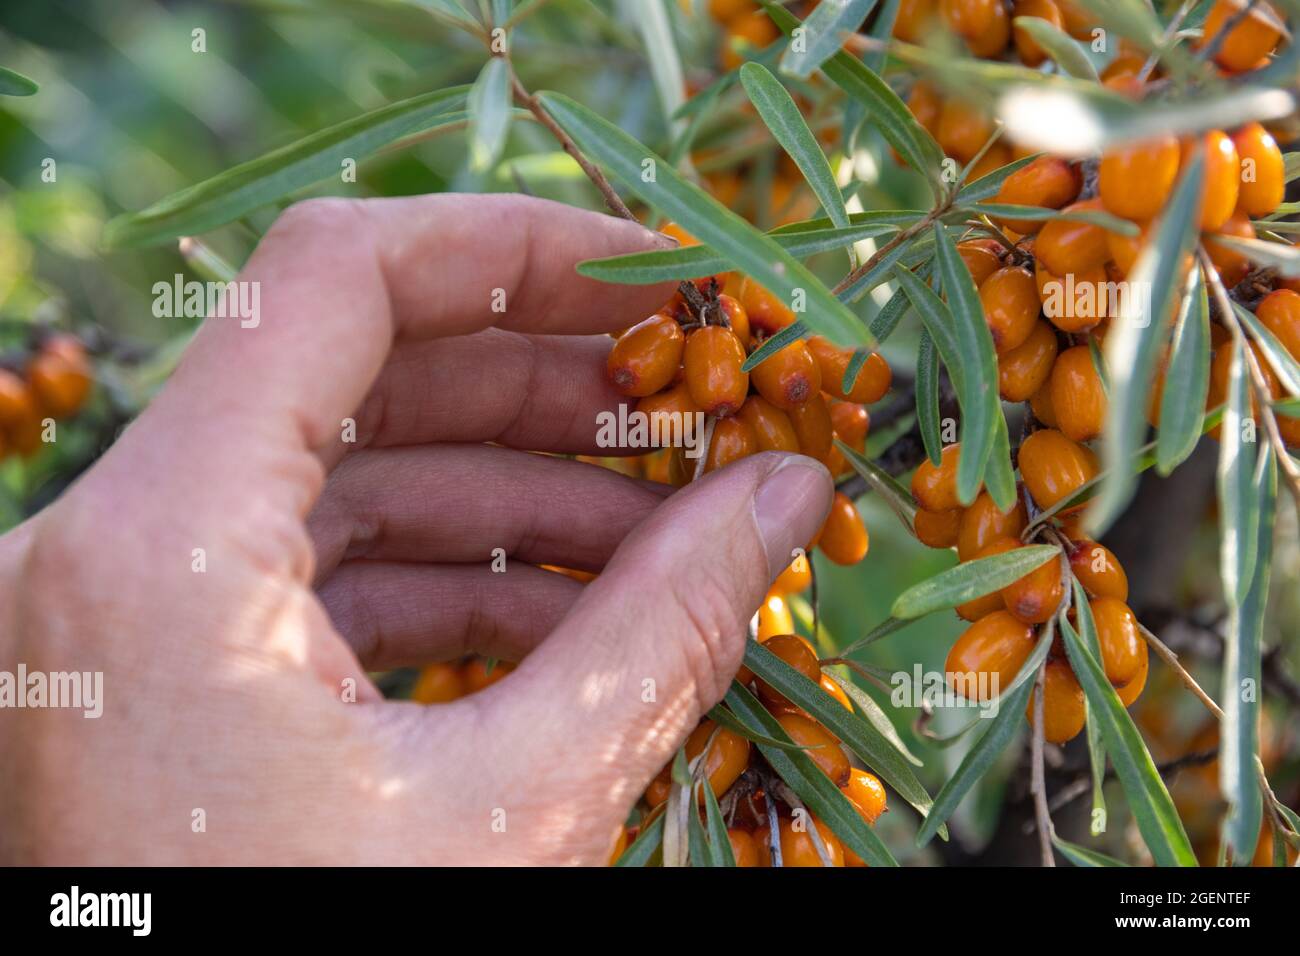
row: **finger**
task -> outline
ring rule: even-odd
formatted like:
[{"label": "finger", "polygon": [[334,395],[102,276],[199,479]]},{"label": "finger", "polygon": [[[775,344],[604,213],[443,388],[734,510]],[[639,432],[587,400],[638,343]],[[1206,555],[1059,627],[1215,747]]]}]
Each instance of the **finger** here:
[{"label": "finger", "polygon": [[748,622],[774,578],[789,563],[791,552],[812,539],[828,512],[833,490],[828,472],[820,464],[801,456],[762,454],[727,467],[671,497],[626,539],[598,578],[589,584],[554,634],[512,673],[510,693],[496,692],[481,703],[490,710],[483,725],[505,735],[528,733],[534,744],[528,759],[562,762],[561,754],[580,754],[593,763],[592,774],[609,783],[599,797],[614,814],[625,811],[703,714],[720,699],[740,665]]},{"label": "finger", "polygon": [[510,562],[502,573],[487,565],[436,565],[357,561],[344,563],[320,588],[318,594],[336,629],[348,641],[366,670],[384,670],[458,658],[470,652],[517,662],[531,652],[560,621],[583,590],[584,585],[564,575],[519,562]]},{"label": "finger", "polygon": [[365,451],[349,457],[331,477],[321,501],[307,520],[314,541],[320,581],[344,558],[427,563],[484,563],[498,554],[532,564],[553,564],[590,571],[599,570],[626,535],[672,491],[666,486],[635,480],[594,465],[485,445],[442,445]]}]

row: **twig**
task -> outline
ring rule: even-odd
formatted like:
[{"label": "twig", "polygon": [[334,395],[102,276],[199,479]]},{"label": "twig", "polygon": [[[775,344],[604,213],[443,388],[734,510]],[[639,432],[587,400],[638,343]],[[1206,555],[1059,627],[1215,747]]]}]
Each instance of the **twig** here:
[{"label": "twig", "polygon": [[1217,55],[1230,33],[1234,31],[1253,11],[1257,4],[1258,0],[1247,0],[1246,4],[1225,21],[1213,38],[1198,51],[1197,58],[1205,63]]},{"label": "twig", "polygon": [[1039,837],[1042,866],[1055,867],[1052,845],[1052,823],[1046,795],[1044,761],[1044,707],[1046,658],[1038,669],[1033,693],[1034,709],[1034,724],[1031,741],[1032,753],[1032,778],[1031,789],[1034,799],[1036,825]]},{"label": "twig", "polygon": [[1168,48],[1183,22],[1197,4],[1195,0],[1185,0],[1168,25],[1157,48],[1153,50],[1139,71],[1136,78],[1140,83],[1145,83],[1157,64]]},{"label": "twig", "polygon": [[1150,646],[1157,654],[1179,677],[1184,684],[1218,720],[1223,720],[1223,711],[1181,664],[1176,654],[1154,634],[1139,622],[1139,630]]},{"label": "twig", "polygon": [[[1091,773],[1086,771],[1055,793],[1049,805],[1051,811],[1058,811],[1092,790]],[[1168,762],[1156,766],[1157,773],[1163,778],[1187,768],[1207,764],[1218,757],[1218,747],[1207,750],[1188,753]],[[1102,782],[1110,782],[1118,778],[1113,766],[1107,770]]]}]

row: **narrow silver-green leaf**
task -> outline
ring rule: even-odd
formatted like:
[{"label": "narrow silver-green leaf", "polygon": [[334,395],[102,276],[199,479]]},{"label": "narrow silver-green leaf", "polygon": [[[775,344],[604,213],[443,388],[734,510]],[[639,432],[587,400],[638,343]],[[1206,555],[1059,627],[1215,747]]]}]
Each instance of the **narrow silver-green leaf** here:
[{"label": "narrow silver-green leaf", "polygon": [[4,67],[0,67],[0,95],[19,97],[31,96],[38,92],[39,86],[35,81],[20,73]]},{"label": "narrow silver-green leaf", "polygon": [[1244,351],[1247,346],[1239,338],[1226,346],[1232,349],[1228,372],[1225,408],[1220,436],[1217,484],[1220,533],[1220,572],[1226,597],[1231,604],[1239,604],[1244,598],[1254,572],[1259,513],[1253,478],[1259,442],[1251,412],[1248,375]]},{"label": "narrow silver-green leaf", "polygon": [[780,60],[780,69],[784,73],[806,80],[828,59],[839,51],[848,36],[856,32],[876,4],[877,0],[823,0],[796,30],[792,42]]},{"label": "narrow silver-green leaf", "polygon": [[748,372],[789,345],[793,341],[803,338],[807,333],[807,328],[802,319],[795,322],[780,331],[763,342],[761,346],[748,356],[742,365],[742,372]]},{"label": "narrow silver-green leaf", "polygon": [[537,95],[543,106],[590,158],[606,167],[620,183],[700,240],[726,257],[729,264],[743,272],[788,303],[806,299],[807,310],[801,314],[811,327],[842,345],[873,344],[864,325],[806,267],[770,238],[676,172],[669,164],[624,131],[573,99],[558,93],[546,92]]},{"label": "narrow silver-green leaf", "polygon": [[1095,67],[1078,42],[1053,24],[1041,18],[1029,16],[1016,16],[1013,21],[1014,26],[1027,32],[1057,65],[1068,74],[1080,79],[1098,82],[1099,78]]},{"label": "narrow silver-green leaf", "polygon": [[1232,302],[1234,312],[1255,341],[1280,382],[1290,394],[1300,396],[1300,364],[1277,338],[1272,331],[1262,324],[1252,312],[1238,303]]},{"label": "narrow silver-green leaf", "polygon": [[635,20],[644,42],[647,61],[666,121],[671,128],[685,126],[684,120],[673,119],[684,102],[686,85],[681,60],[664,0],[628,0],[622,4],[624,10]]},{"label": "narrow silver-green leaf", "polygon": [[1053,545],[1028,545],[1013,550],[961,563],[907,589],[895,601],[891,610],[893,616],[900,619],[913,619],[936,611],[954,607],[1002,588],[1018,580],[1049,561],[1059,557],[1060,549]]},{"label": "narrow silver-green leaf", "polygon": [[940,433],[939,384],[939,357],[929,332],[923,329],[919,341],[914,392],[918,424],[929,461],[938,466],[941,460],[942,442]]},{"label": "narrow silver-green leaf", "polygon": [[840,687],[856,706],[861,715],[867,720],[914,766],[924,766],[924,762],[913,754],[901,737],[886,713],[867,692],[851,680],[828,670],[822,672]]},{"label": "narrow silver-green leaf", "polygon": [[996,410],[994,442],[985,471],[985,485],[996,506],[1004,513],[1009,512],[1015,504],[1017,496],[1017,485],[1011,459],[1008,429],[1006,418],[999,403]]},{"label": "narrow silver-green leaf", "polygon": [[971,207],[978,203],[991,199],[998,194],[1004,182],[1013,174],[1036,160],[1043,154],[1038,153],[1012,162],[962,187],[955,201],[956,206]]},{"label": "narrow silver-green leaf", "polygon": [[980,202],[972,205],[963,206],[958,212],[968,214],[972,212],[996,218],[1015,220],[1051,220],[1055,219],[1089,223],[1124,236],[1135,237],[1141,233],[1137,224],[1101,210],[1057,210],[1051,208],[1007,203]]},{"label": "narrow silver-green leaf", "polygon": [[468,98],[470,161],[471,168],[480,172],[488,170],[498,161],[505,144],[512,113],[509,65],[504,58],[492,56],[484,66],[470,91]]},{"label": "narrow silver-green leaf", "polygon": [[1053,834],[1052,841],[1056,849],[1073,864],[1080,867],[1125,867],[1129,865],[1115,858],[1065,840]]},{"label": "narrow silver-green leaf", "polygon": [[802,745],[781,741],[755,732],[737,718],[722,704],[718,704],[709,711],[708,717],[716,723],[756,744],[763,744],[789,750],[807,750]]},{"label": "narrow silver-green leaf", "polygon": [[636,838],[627,848],[614,864],[617,867],[645,867],[662,844],[666,814],[660,813],[656,818],[643,828]]},{"label": "narrow silver-green leaf", "polygon": [[752,103],[777,142],[793,160],[834,226],[843,228],[849,225],[848,213],[828,160],[793,99],[783,85],[761,64],[751,62],[742,66],[740,71],[741,81]]},{"label": "narrow silver-green leaf", "polygon": [[331,176],[340,176],[346,160],[360,161],[384,147],[413,135],[461,126],[467,120],[463,112],[470,87],[459,87],[422,95],[394,103],[317,132],[166,198],[141,212],[119,216],[105,226],[103,241],[108,249],[153,244],[202,233],[235,220],[257,208],[272,203]]},{"label": "narrow silver-green leaf", "polygon": [[1199,270],[1193,270],[1191,289],[1183,301],[1173,336],[1170,357],[1160,401],[1160,415],[1156,449],[1158,473],[1165,477],[1191,454],[1200,439],[1209,377],[1210,357],[1208,293]]},{"label": "narrow silver-green leaf", "polygon": [[1276,269],[1281,276],[1289,278],[1300,278],[1300,249],[1284,243],[1227,236],[1214,236],[1215,244],[1225,246],[1240,253],[1259,266]]},{"label": "narrow silver-green leaf", "polygon": [[836,445],[852,468],[863,478],[870,487],[880,495],[910,533],[914,533],[914,524],[917,507],[908,489],[882,468],[850,446],[836,439]]},{"label": "narrow silver-green leaf", "polygon": [[[1085,698],[1086,722],[1085,726],[1090,762],[1093,808],[1089,831],[1097,837],[1106,830],[1108,819],[1104,790],[1106,759],[1105,745],[1100,724],[1091,706]],[[1089,600],[1080,581],[1073,574],[1071,581],[1073,602],[1079,634],[1084,644],[1095,657],[1100,659],[1100,644]]]},{"label": "narrow silver-green leaf", "polygon": [[718,802],[711,786],[706,783],[702,788],[705,807],[708,841],[711,853],[710,864],[718,867],[735,867],[736,863],[725,821],[722,816]]}]

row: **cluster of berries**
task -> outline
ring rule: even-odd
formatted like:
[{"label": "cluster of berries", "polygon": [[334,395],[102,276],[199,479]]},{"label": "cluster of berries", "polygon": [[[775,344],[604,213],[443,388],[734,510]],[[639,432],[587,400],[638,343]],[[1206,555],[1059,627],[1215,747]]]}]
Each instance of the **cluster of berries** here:
[{"label": "cluster of berries", "polygon": [[0,460],[13,451],[27,457],[42,447],[43,422],[47,419],[61,420],[76,414],[84,405],[94,381],[92,365],[82,342],[71,334],[56,333],[43,336],[26,362],[9,367],[0,366]]}]

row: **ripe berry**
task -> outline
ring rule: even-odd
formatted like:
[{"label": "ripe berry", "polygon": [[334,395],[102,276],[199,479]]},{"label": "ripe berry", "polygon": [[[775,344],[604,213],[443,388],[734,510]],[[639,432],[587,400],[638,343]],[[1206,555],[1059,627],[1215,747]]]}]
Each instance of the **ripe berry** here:
[{"label": "ripe berry", "polygon": [[1147,653],[1146,642],[1141,636],[1136,618],[1125,603],[1114,598],[1103,597],[1093,599],[1089,603],[1094,619],[1101,652],[1103,669],[1111,683],[1117,687],[1128,683],[1138,674],[1143,659]]},{"label": "ripe berry", "polygon": [[[1281,35],[1276,25],[1280,20],[1275,10],[1266,2],[1260,2],[1248,16],[1229,31],[1214,56],[1215,62],[1229,72],[1241,72],[1255,68],[1276,46]],[[1244,5],[1244,0],[1217,0],[1206,18],[1201,46],[1208,46],[1240,12]]]},{"label": "ripe berry", "polygon": [[1001,589],[1001,595],[1007,611],[1020,620],[1029,624],[1042,624],[1055,614],[1064,593],[1061,566],[1059,560],[1050,560],[1024,576]]},{"label": "ripe berry", "polygon": [[6,369],[0,368],[0,428],[12,427],[32,417],[39,417],[39,411],[34,394],[25,381],[18,375]]},{"label": "ripe berry", "polygon": [[968,181],[974,182],[998,170],[1012,161],[1011,150],[1001,142],[994,144],[977,160],[973,164],[968,175]]},{"label": "ripe berry", "polygon": [[869,431],[870,419],[867,409],[860,403],[836,400],[828,404],[834,434],[842,442],[860,452],[865,452],[865,442]]},{"label": "ripe berry", "polygon": [[945,24],[955,33],[963,39],[971,53],[977,57],[990,57],[998,55],[1005,49],[1010,38],[1010,17],[1006,8],[1000,0],[940,0],[940,11]]},{"label": "ripe berry", "polygon": [[745,357],[745,352],[738,339],[730,330],[717,326],[707,326],[692,333],[686,340],[683,362],[686,381],[692,398],[703,411],[721,418],[735,414],[744,402],[748,391],[749,375],[741,370]]},{"label": "ripe berry", "polygon": [[[1063,744],[1077,736],[1082,730],[1086,721],[1086,709],[1084,693],[1067,661],[1061,660],[1048,661],[1045,671],[1043,691],[1043,723],[1045,741],[1056,744]],[[1034,726],[1035,694],[1031,694],[1026,710],[1026,715],[1030,725]]]},{"label": "ripe berry", "polygon": [[1051,371],[1050,383],[1052,402],[1060,431],[1076,442],[1092,441],[1101,434],[1107,410],[1106,388],[1097,372],[1091,349],[1084,344],[1065,350],[1057,359]]},{"label": "ripe berry", "polygon": [[652,434],[660,436],[672,434],[673,421],[682,422],[702,410],[691,397],[687,383],[683,381],[655,394],[640,399],[636,406],[638,411],[646,415],[651,426]]},{"label": "ripe berry", "polygon": [[80,343],[69,335],[52,338],[29,363],[26,372],[26,377],[42,411],[57,419],[73,415],[82,407],[90,390],[92,379],[90,364]]},{"label": "ripe berry", "polygon": [[754,0],[709,0],[708,8],[710,17],[716,22],[725,25],[744,16],[751,15],[755,12]]},{"label": "ripe berry", "polygon": [[1027,339],[1017,347],[1006,351],[998,356],[999,392],[1004,401],[1021,402],[1028,400],[1047,380],[1052,371],[1058,348],[1056,330],[1047,322],[1038,319]]},{"label": "ripe berry", "polygon": [[[783,867],[819,867],[824,865],[809,831],[814,826],[826,850],[831,866],[844,867],[844,857],[842,844],[827,825],[810,814],[812,825],[805,824],[801,830],[795,830],[792,819],[784,818],[779,821],[779,843]],[[763,830],[759,835],[764,849],[759,858],[765,858],[764,866],[770,865],[770,831]]]},{"label": "ripe berry", "polygon": [[[1064,22],[1060,9],[1053,0],[1015,0],[1013,11],[1013,18],[1024,17],[1032,17],[1044,20],[1058,29],[1062,29]],[[1023,27],[1014,26],[1014,39],[1017,55],[1026,66],[1037,67],[1047,58],[1047,54]]]},{"label": "ripe berry", "polygon": [[1130,681],[1116,689],[1117,694],[1125,707],[1130,707],[1140,696],[1145,686],[1149,671],[1149,654],[1144,642],[1140,657],[1141,662],[1137,673]]},{"label": "ripe berry", "polygon": [[957,542],[959,525],[962,515],[962,509],[956,509],[940,512],[931,512],[924,509],[918,509],[914,519],[914,530],[918,539],[930,548],[950,548]]},{"label": "ripe berry", "polygon": [[1208,234],[1203,237],[1204,246],[1220,277],[1226,288],[1232,288],[1249,274],[1251,264],[1248,258],[1237,251],[1215,241],[1215,236],[1229,236],[1237,238],[1252,239],[1256,238],[1256,231],[1247,214],[1242,209],[1239,202],[1238,208],[1216,233]]},{"label": "ripe berry", "polygon": [[1017,539],[1028,523],[1023,501],[1018,496],[1015,505],[1006,512],[1000,511],[989,493],[985,491],[980,493],[968,508],[962,513],[958,527],[957,546],[959,560],[964,562],[972,559],[991,543],[1001,538]]},{"label": "ripe berry", "polygon": [[868,552],[869,543],[867,530],[853,502],[844,494],[837,492],[834,497],[830,511],[819,535],[818,546],[828,559],[839,565],[852,565],[862,560]]},{"label": "ripe berry", "polygon": [[990,118],[977,108],[956,97],[950,97],[944,101],[940,110],[937,128],[935,135],[944,152],[964,163],[975,156],[992,134],[994,127]]},{"label": "ripe berry", "polygon": [[[994,240],[969,240],[958,244],[957,249],[977,289],[990,276],[1001,267],[1000,253],[1002,247]],[[1000,193],[997,202],[1009,202]],[[1008,178],[1008,182],[1021,172],[1022,170]]]},{"label": "ripe berry", "polygon": [[[793,634],[775,635],[762,643],[765,648],[814,683],[819,683],[822,675],[821,668],[816,655],[805,640]],[[795,706],[785,696],[764,681],[758,680],[758,695],[770,708]]]},{"label": "ripe berry", "polygon": [[736,867],[761,867],[759,845],[753,834],[743,829],[734,827],[728,829],[727,833]]},{"label": "ripe berry", "polygon": [[822,388],[841,399],[861,404],[868,404],[878,401],[888,390],[892,377],[892,373],[886,361],[877,353],[871,353],[861,367],[850,391],[846,392],[842,389],[843,378],[853,355],[854,349],[840,348],[819,335],[808,338],[808,348],[818,364]]},{"label": "ripe berry", "polygon": [[747,276],[741,284],[739,300],[747,315],[752,332],[767,337],[794,323],[796,317],[791,309],[779,298]]},{"label": "ripe berry", "polygon": [[810,397],[820,391],[822,384],[821,368],[806,344],[800,340],[794,340],[756,366],[750,373],[751,382],[762,397],[779,408],[788,409],[807,401]]},{"label": "ripe berry", "polygon": [[462,697],[466,692],[459,668],[452,663],[436,663],[423,667],[411,693],[411,699],[422,704],[447,703]]},{"label": "ripe berry", "polygon": [[819,681],[819,685],[823,691],[833,698],[851,714],[853,711],[853,706],[845,690],[833,679],[827,674],[823,672]]},{"label": "ripe berry", "polygon": [[1026,487],[1039,507],[1046,509],[1072,496],[1082,485],[1096,477],[1099,471],[1099,465],[1095,454],[1089,449],[1075,442],[1056,429],[1041,429],[1028,436],[1020,447],[1018,457],[1019,468]]},{"label": "ripe berry", "polygon": [[1300,293],[1287,289],[1278,289],[1266,296],[1256,308],[1256,317],[1275,336],[1290,355],[1294,358],[1300,359]]},{"label": "ripe berry", "polygon": [[[1079,274],[1103,265],[1111,255],[1106,242],[1107,232],[1099,226],[1086,222],[1058,219],[1047,222],[1039,232],[1034,245],[1035,256],[1052,275],[1061,276],[1071,273]],[[1084,211],[1101,209],[1100,199],[1089,199],[1067,206],[1065,211]]]},{"label": "ripe berry", "polygon": [[937,138],[943,102],[942,98],[934,87],[922,80],[918,80],[914,85],[907,101],[908,108],[920,125]]},{"label": "ripe berry", "polygon": [[1124,145],[1105,153],[1100,161],[1099,180],[1099,193],[1105,208],[1116,216],[1138,221],[1147,221],[1162,211],[1176,180],[1181,157],[1179,143],[1175,137],[1167,135],[1141,142]]},{"label": "ripe berry", "polygon": [[1050,375],[1049,380],[1029,398],[1031,411],[1036,419],[1042,424],[1049,427],[1056,427],[1058,423],[1050,392]]},{"label": "ripe berry", "polygon": [[748,315],[738,299],[726,294],[719,294],[718,299],[720,309],[728,321],[728,325],[734,334],[743,346],[748,346],[751,338],[751,333]]},{"label": "ripe berry", "polygon": [[849,782],[851,766],[837,738],[828,729],[808,716],[796,713],[785,713],[777,715],[777,721],[796,744],[809,749],[803,752],[838,786],[844,786]]},{"label": "ripe berry", "polygon": [[777,594],[769,593],[759,611],[757,640],[761,643],[765,643],[775,636],[792,634],[794,627],[793,616],[784,598]]},{"label": "ripe berry", "polygon": [[820,393],[815,393],[806,401],[788,410],[787,414],[798,439],[800,453],[822,461],[827,457],[833,446],[833,430],[830,412]]},{"label": "ripe berry", "polygon": [[886,810],[886,794],[883,784],[876,776],[864,770],[855,768],[851,770],[849,782],[844,789],[846,795],[855,805],[859,812],[868,823],[873,825]]},{"label": "ripe berry", "polygon": [[911,492],[918,505],[928,511],[946,511],[961,507],[962,503],[957,499],[956,476],[960,452],[960,443],[955,443],[944,448],[941,453],[941,463],[936,467],[928,458],[923,460],[914,473],[911,483]]},{"label": "ripe berry", "polygon": [[737,417],[716,420],[703,473],[709,473],[726,465],[755,454],[759,451],[758,440],[752,427]]},{"label": "ripe berry", "polygon": [[1087,40],[1093,40],[1092,31],[1096,25],[1096,20],[1090,11],[1071,0],[1056,0],[1063,19],[1064,28],[1074,39]]},{"label": "ripe berry", "polygon": [[[750,743],[745,737],[724,728],[717,731],[705,762],[705,772],[715,795],[721,797],[743,773],[748,763],[750,754]],[[712,721],[705,719],[688,738],[685,747],[687,760],[692,761],[702,753],[716,726]]]},{"label": "ripe berry", "polygon": [[1074,541],[1068,553],[1072,572],[1090,597],[1104,597],[1127,601],[1128,585],[1126,574],[1115,555],[1106,547],[1094,541],[1080,538]]},{"label": "ripe berry", "polygon": [[490,669],[488,659],[476,657],[469,660],[461,669],[461,677],[466,694],[477,693],[504,679],[507,675],[516,668],[514,663],[499,660],[493,663]]},{"label": "ripe berry", "polygon": [[616,342],[607,359],[607,369],[610,380],[622,394],[637,397],[649,396],[662,389],[672,381],[682,361],[685,337],[678,323],[667,316],[656,314],[627,330]]},{"label": "ripe berry", "polygon": [[1009,265],[993,273],[979,288],[979,295],[996,350],[1001,354],[1022,345],[1033,330],[1039,314],[1041,304],[1035,280],[1027,268]]},{"label": "ripe berry", "polygon": [[936,12],[937,4],[936,0],[900,0],[892,32],[893,37],[908,43],[920,43],[932,27]]},{"label": "ripe berry", "polygon": [[784,596],[799,593],[807,589],[811,583],[811,563],[806,556],[801,556],[794,561],[780,573],[770,588],[768,592]]},{"label": "ripe berry", "polygon": [[[976,622],[996,611],[1006,610],[1001,591],[997,590],[958,605],[955,610],[959,617],[967,621]],[[1018,539],[1010,538],[996,538],[973,556],[975,559],[984,558],[1018,549],[1022,545]]]},{"label": "ripe berry", "polygon": [[[1241,170],[1239,159],[1234,142],[1221,130],[1212,130],[1199,137],[1204,146],[1204,174],[1199,228],[1204,232],[1213,232],[1219,230],[1229,218],[1237,204],[1240,186]],[[1183,142],[1183,164],[1189,162],[1197,141],[1193,139]]]},{"label": "ripe berry", "polygon": [[986,615],[967,628],[954,644],[946,659],[945,670],[949,685],[968,699],[984,702],[992,699],[1012,682],[1033,649],[1035,641],[1034,629],[1003,610]]},{"label": "ripe berry", "polygon": [[788,415],[759,395],[751,395],[745,401],[736,417],[753,431],[759,451],[799,452],[798,437]]},{"label": "ripe berry", "polygon": [[1272,135],[1260,123],[1252,122],[1237,130],[1231,137],[1242,165],[1237,207],[1250,217],[1260,218],[1273,212],[1283,200],[1285,189],[1285,166],[1282,153]]},{"label": "ripe berry", "polygon": [[[1082,184],[1081,175],[1075,165],[1063,159],[1045,155],[1038,158],[1010,175],[1001,185],[995,201],[1002,204],[1025,205],[1059,209],[1071,202],[1078,196]],[[1042,220],[1008,220],[1003,224],[1023,233],[1032,233],[1042,228]],[[1053,0],[1028,0],[1029,3],[1049,3]]]},{"label": "ripe berry", "polygon": [[721,61],[727,71],[738,69],[749,57],[764,49],[779,37],[780,31],[773,21],[761,11],[737,18],[729,22],[722,47]]}]

